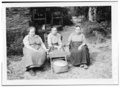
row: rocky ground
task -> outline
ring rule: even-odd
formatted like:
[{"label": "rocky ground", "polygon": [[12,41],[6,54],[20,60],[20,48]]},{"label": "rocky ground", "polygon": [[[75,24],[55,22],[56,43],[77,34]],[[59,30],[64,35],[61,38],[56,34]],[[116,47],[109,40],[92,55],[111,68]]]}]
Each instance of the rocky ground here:
[{"label": "rocky ground", "polygon": [[[16,61],[10,61],[10,65],[8,67],[8,79],[12,80],[15,79],[86,79],[90,78],[94,79],[95,77],[95,79],[102,78],[108,78],[106,79],[112,78],[112,63],[111,59],[112,55],[110,54],[112,54],[111,45],[111,41],[110,39],[106,39],[106,41],[102,43],[90,43],[91,39],[87,39],[88,43],[88,45],[90,52],[91,60],[91,64],[87,70],[83,69],[79,67],[71,67],[69,71],[65,73],[56,74],[52,72],[48,63],[46,65],[44,70],[38,71],[36,76],[32,76],[28,74],[30,73],[24,73],[25,70],[24,65],[22,60]],[[64,43],[68,42],[67,41],[67,39],[69,35],[73,30],[73,27],[67,26],[69,27],[65,27],[64,31],[61,32],[61,35],[62,33],[64,39],[63,40]],[[20,58],[22,57],[18,58],[16,59],[22,59]],[[16,57],[18,57],[17,55]]]}]

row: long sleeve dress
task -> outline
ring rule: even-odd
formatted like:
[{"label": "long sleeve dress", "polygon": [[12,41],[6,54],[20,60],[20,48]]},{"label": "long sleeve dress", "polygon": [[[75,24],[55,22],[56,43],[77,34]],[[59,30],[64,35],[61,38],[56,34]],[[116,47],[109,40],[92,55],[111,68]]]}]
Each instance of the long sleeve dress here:
[{"label": "long sleeve dress", "polygon": [[79,49],[78,51],[78,47],[84,43],[86,42],[84,34],[82,34],[82,33],[78,35],[74,33],[73,33],[69,36],[68,40],[70,43],[70,50],[71,54],[68,60],[69,60],[72,65],[76,65],[85,64],[89,65],[90,63],[89,49],[88,49],[87,45],[83,45],[80,51]]},{"label": "long sleeve dress", "polygon": [[[25,67],[31,66],[35,67],[39,67],[43,65],[46,59],[46,53],[44,48],[44,44],[41,38],[37,35],[36,35],[32,37],[31,37],[29,35],[25,36],[25,38],[23,40],[24,46],[23,50],[25,65]],[[33,47],[31,48],[35,49],[39,51],[35,51],[29,48],[28,46]]]},{"label": "long sleeve dress", "polygon": [[54,47],[56,46],[61,46],[62,44],[61,38],[62,36],[58,33],[55,35],[54,35],[50,33],[48,36],[48,48],[49,46],[51,50],[57,49]]}]

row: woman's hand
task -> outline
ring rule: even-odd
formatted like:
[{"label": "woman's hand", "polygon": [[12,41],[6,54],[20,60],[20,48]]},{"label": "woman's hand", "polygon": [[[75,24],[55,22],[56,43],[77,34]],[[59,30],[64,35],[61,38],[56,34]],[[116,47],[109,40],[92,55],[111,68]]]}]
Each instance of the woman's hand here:
[{"label": "woman's hand", "polygon": [[59,50],[63,47],[61,45],[59,46],[53,46]]},{"label": "woman's hand", "polygon": [[38,52],[38,50],[33,48],[34,53],[35,52]]},{"label": "woman's hand", "polygon": [[82,48],[82,46],[80,46],[79,45],[78,50],[81,50]]},{"label": "woman's hand", "polygon": [[78,48],[78,50],[81,50],[84,45],[86,44],[85,43],[81,44]]},{"label": "woman's hand", "polygon": [[65,45],[68,46],[70,45],[70,42],[69,42]]},{"label": "woman's hand", "polygon": [[48,54],[49,49],[45,49],[45,50]]},{"label": "woman's hand", "polygon": [[58,45],[54,45],[53,47],[58,49],[60,47]]},{"label": "woman's hand", "polygon": [[58,46],[57,48],[59,51],[62,47],[63,46]]}]

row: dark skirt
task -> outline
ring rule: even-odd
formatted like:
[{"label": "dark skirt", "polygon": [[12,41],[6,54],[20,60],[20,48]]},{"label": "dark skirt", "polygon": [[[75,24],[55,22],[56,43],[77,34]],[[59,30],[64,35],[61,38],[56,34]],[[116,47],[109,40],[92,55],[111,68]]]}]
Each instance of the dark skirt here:
[{"label": "dark skirt", "polygon": [[71,42],[70,45],[70,50],[71,54],[68,60],[68,62],[69,60],[72,65],[77,65],[84,64],[89,65],[90,63],[90,59],[89,50],[87,46],[88,45],[84,45],[81,50],[78,50],[78,47],[83,43],[79,42]]}]

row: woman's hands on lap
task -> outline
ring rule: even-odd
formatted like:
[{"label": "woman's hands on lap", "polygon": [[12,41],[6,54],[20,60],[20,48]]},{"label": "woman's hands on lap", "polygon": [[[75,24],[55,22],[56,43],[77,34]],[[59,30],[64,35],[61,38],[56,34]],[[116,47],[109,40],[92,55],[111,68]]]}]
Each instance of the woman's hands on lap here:
[{"label": "woman's hands on lap", "polygon": [[83,46],[87,45],[84,43],[78,47],[78,50],[81,50]]},{"label": "woman's hands on lap", "polygon": [[33,49],[34,52],[38,52],[40,50],[36,49]]},{"label": "woman's hands on lap", "polygon": [[82,48],[82,46],[80,46],[79,45],[78,50],[81,50]]}]

